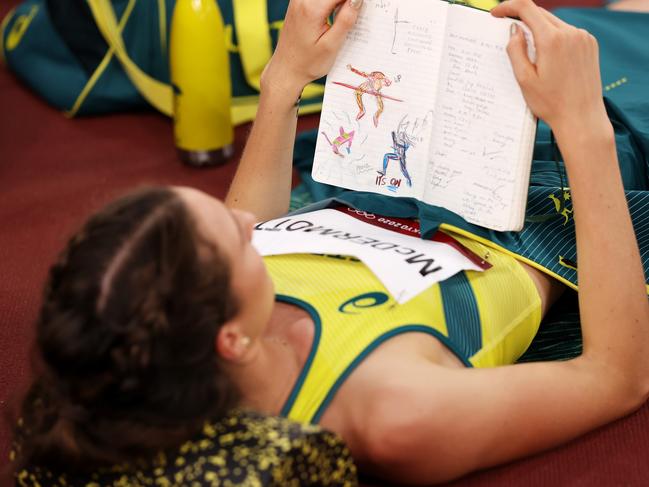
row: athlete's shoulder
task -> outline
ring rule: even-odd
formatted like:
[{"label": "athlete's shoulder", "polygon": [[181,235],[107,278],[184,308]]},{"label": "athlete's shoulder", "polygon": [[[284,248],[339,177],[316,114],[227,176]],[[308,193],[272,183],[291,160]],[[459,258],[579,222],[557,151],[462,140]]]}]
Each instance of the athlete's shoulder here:
[{"label": "athlete's shoulder", "polygon": [[[321,425],[338,433],[343,437],[358,461],[374,466],[389,463],[394,463],[407,456],[411,448],[418,448],[409,439],[420,436],[413,433],[422,427],[422,421],[426,421],[428,432],[439,428],[441,436],[448,427],[442,410],[437,416],[439,421],[431,420],[430,411],[444,408],[443,393],[444,384],[450,382],[449,369],[431,362],[413,350],[399,349],[395,340],[393,344],[387,341],[385,349],[380,347],[367,357],[361,366],[353,372],[338,392],[322,419]],[[426,388],[421,388],[422,378],[430,385]],[[428,413],[421,414],[424,403]]]}]

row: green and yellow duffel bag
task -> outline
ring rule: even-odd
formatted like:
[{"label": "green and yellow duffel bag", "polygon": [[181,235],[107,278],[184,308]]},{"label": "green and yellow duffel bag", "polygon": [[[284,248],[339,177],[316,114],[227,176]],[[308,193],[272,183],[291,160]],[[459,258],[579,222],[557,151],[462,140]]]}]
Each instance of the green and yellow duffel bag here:
[{"label": "green and yellow duffel bag", "polygon": [[[71,116],[96,114],[135,109],[150,105],[168,115],[172,114],[172,92],[169,84],[168,31],[175,0],[26,0],[6,16],[1,25],[0,54],[8,66],[22,80],[49,103]],[[253,119],[257,108],[261,72],[272,54],[282,27],[289,0],[218,0],[226,31],[225,49],[229,51],[233,94],[232,115],[235,125]],[[313,83],[304,90],[300,113],[319,112],[323,91],[323,84]]]}]

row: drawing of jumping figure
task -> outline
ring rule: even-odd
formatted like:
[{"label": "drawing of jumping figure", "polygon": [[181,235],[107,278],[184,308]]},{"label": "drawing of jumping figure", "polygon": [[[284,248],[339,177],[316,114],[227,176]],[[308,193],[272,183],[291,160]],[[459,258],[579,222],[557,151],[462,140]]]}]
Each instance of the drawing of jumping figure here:
[{"label": "drawing of jumping figure", "polygon": [[359,112],[356,117],[358,121],[364,116],[366,112],[363,100],[363,94],[375,95],[377,103],[377,110],[373,117],[374,126],[378,128],[379,119],[381,114],[384,110],[383,96],[380,92],[384,86],[389,86],[393,83],[388,79],[384,73],[378,71],[374,71],[369,74],[356,69],[351,65],[347,65],[347,68],[357,75],[364,77],[366,81],[357,86],[355,93],[356,101],[359,108]]},{"label": "drawing of jumping figure", "polygon": [[320,133],[325,137],[333,152],[340,157],[345,157],[341,150],[346,144],[347,155],[351,153],[351,149],[354,139],[355,131],[346,132],[342,126],[341,126],[339,130],[340,135],[331,140],[324,131]]},{"label": "drawing of jumping figure", "polygon": [[399,132],[392,131],[393,146],[394,151],[384,154],[382,171],[376,171],[382,176],[386,175],[388,164],[390,160],[398,160],[400,165],[400,169],[406,180],[408,186],[412,188],[412,181],[407,169],[406,153],[411,146],[414,146],[414,143],[405,131],[397,131]]}]

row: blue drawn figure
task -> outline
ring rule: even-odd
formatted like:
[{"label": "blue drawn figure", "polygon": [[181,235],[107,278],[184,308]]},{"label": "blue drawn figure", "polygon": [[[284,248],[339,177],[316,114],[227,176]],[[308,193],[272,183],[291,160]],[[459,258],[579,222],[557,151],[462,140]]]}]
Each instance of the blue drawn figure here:
[{"label": "blue drawn figure", "polygon": [[392,147],[395,152],[385,153],[383,160],[383,166],[382,171],[377,171],[381,176],[385,176],[387,171],[388,164],[390,160],[398,160],[400,164],[400,169],[409,187],[412,187],[412,181],[407,169],[406,153],[409,148],[415,145],[405,130],[396,132],[394,131],[391,132],[393,141]]}]

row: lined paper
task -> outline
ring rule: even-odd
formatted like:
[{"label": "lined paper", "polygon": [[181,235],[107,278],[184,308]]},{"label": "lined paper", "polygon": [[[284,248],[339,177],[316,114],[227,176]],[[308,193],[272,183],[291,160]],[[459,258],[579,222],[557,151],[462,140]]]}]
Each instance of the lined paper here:
[{"label": "lined paper", "polygon": [[[365,0],[359,17],[328,76],[312,175],[317,181],[357,190],[370,191],[393,195],[422,197],[425,184],[438,74],[448,6],[447,2],[412,0]],[[359,112],[354,89],[335,84],[337,82],[356,87],[367,80],[348,69],[348,65],[367,73],[377,71],[385,74],[391,84],[382,88],[384,110],[379,117],[378,126],[374,125],[373,117],[378,109],[376,97],[365,93],[362,99],[367,114],[359,120],[355,119]],[[389,159],[383,186],[376,184],[386,154],[395,153],[392,132],[404,134],[410,143],[406,153],[406,169],[412,181],[412,187],[408,186],[398,159]],[[347,132],[355,131],[350,153],[344,147],[342,156],[335,154],[323,133],[331,140],[339,134],[340,126]],[[391,182],[401,182],[397,188],[387,189]],[[388,96],[403,101],[393,101]]]},{"label": "lined paper", "polygon": [[424,194],[424,201],[453,211],[472,223],[500,230],[521,228],[526,198],[531,154],[527,149],[531,138],[530,127],[534,122],[514,76],[506,50],[509,41],[511,20],[494,18],[483,12],[459,6],[451,6],[448,17],[446,42],[440,75],[437,110],[431,145],[427,184]]}]

